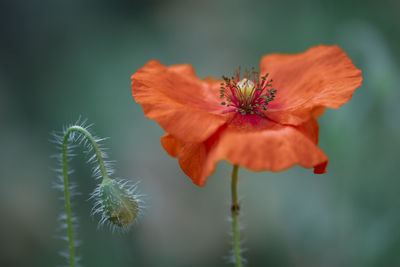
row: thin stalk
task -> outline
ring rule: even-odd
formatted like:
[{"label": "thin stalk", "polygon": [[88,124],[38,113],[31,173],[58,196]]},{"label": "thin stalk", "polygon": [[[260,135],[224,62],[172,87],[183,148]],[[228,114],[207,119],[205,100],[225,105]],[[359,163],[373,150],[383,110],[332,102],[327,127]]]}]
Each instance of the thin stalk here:
[{"label": "thin stalk", "polygon": [[71,207],[70,198],[68,178],[67,155],[67,150],[69,137],[72,132],[76,131],[85,136],[89,141],[93,147],[99,164],[103,179],[109,179],[104,162],[104,161],[97,143],[96,142],[94,137],[87,130],[80,126],[71,126],[66,131],[63,139],[62,148],[62,160],[63,176],[64,192],[66,215],[67,226],[68,232],[68,237],[70,260],[70,267],[75,267],[76,263],[75,256],[74,235],[73,231]]},{"label": "thin stalk", "polygon": [[233,250],[235,262],[235,266],[238,267],[242,267],[242,264],[240,252],[240,234],[239,227],[238,218],[240,207],[238,202],[237,191],[238,172],[239,166],[234,164],[232,173],[231,190],[232,199],[231,208],[232,223],[233,239]]}]

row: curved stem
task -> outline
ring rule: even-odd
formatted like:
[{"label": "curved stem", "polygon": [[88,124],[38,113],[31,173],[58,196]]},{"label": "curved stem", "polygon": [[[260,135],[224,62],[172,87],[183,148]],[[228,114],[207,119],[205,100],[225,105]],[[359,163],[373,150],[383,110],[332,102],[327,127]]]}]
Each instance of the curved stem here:
[{"label": "curved stem", "polygon": [[73,233],[72,218],[70,198],[69,189],[68,177],[67,156],[67,152],[68,140],[71,133],[75,131],[83,135],[89,140],[92,145],[96,155],[100,168],[101,173],[104,179],[109,179],[103,159],[101,155],[101,152],[95,139],[87,130],[80,126],[72,126],[67,129],[64,135],[62,146],[62,162],[63,174],[64,192],[66,215],[67,226],[68,232],[68,238],[70,258],[70,267],[75,267],[76,263],[75,256],[74,235]]},{"label": "curved stem", "polygon": [[233,250],[235,262],[235,266],[238,267],[242,267],[241,257],[240,252],[240,234],[239,227],[238,218],[240,207],[238,202],[237,191],[238,169],[239,169],[238,165],[234,165],[233,168],[232,174],[231,189],[232,200],[231,207],[232,225],[233,231]]}]

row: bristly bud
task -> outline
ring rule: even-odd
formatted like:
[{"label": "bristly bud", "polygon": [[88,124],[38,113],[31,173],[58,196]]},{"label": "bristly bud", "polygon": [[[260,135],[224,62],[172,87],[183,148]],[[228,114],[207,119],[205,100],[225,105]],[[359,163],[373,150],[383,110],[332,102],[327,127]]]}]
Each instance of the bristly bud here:
[{"label": "bristly bud", "polygon": [[129,188],[126,187],[127,182],[123,183],[114,179],[104,179],[102,183],[98,187],[92,195],[97,199],[96,205],[97,209],[95,209],[93,213],[101,213],[101,217],[100,224],[107,222],[112,226],[117,226],[120,228],[126,228],[132,225],[135,221],[140,213],[141,208],[139,205],[140,202],[139,195],[134,195],[136,187],[134,185]]},{"label": "bristly bud", "polygon": [[77,262],[75,250],[77,243],[74,237],[74,225],[77,219],[72,217],[71,204],[70,198],[73,194],[72,188],[69,183],[69,175],[73,172],[68,167],[68,163],[73,155],[72,150],[77,145],[72,145],[73,142],[80,144],[87,148],[88,155],[93,153],[88,161],[94,164],[93,173],[94,177],[98,178],[102,178],[102,182],[98,185],[91,198],[95,198],[96,202],[95,206],[92,210],[92,214],[100,213],[102,216],[100,223],[108,222],[112,229],[120,229],[124,231],[135,222],[143,209],[141,200],[139,195],[135,195],[136,185],[128,187],[126,182],[109,178],[113,174],[112,165],[113,162],[107,161],[107,154],[103,151],[100,141],[105,140],[93,136],[90,132],[90,125],[86,125],[86,120],[82,121],[79,118],[76,123],[64,128],[62,132],[53,134],[54,138],[53,142],[57,144],[61,153],[56,156],[60,164],[61,168],[56,171],[59,173],[59,183],[56,188],[62,189],[65,209],[65,213],[61,217],[63,221],[62,229],[66,228],[68,232],[67,238],[69,251],[68,258],[70,263],[69,267],[75,267]]}]

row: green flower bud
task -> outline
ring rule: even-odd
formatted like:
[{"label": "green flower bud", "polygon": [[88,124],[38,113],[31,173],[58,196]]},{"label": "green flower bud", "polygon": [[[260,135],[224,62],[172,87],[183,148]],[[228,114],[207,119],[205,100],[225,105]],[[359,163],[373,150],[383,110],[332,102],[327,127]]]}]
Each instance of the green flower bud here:
[{"label": "green flower bud", "polygon": [[118,181],[114,179],[104,179],[98,188],[95,192],[96,197],[98,200],[96,204],[98,208],[93,212],[102,214],[101,224],[107,221],[112,224],[110,225],[121,227],[128,227],[132,225],[138,216],[139,212],[138,196],[134,194],[135,186],[133,186],[130,188],[126,188],[127,182]]}]

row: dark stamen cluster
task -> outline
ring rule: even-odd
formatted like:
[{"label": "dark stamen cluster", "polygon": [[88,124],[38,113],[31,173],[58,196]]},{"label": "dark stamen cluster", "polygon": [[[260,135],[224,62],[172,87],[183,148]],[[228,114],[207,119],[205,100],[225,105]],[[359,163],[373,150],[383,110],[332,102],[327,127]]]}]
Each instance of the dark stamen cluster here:
[{"label": "dark stamen cluster", "polygon": [[272,79],[267,79],[268,73],[259,78],[259,73],[255,72],[253,67],[251,74],[246,70],[241,81],[240,76],[240,68],[237,72],[235,77],[230,78],[223,76],[224,83],[221,83],[220,92],[220,98],[224,100],[221,104],[232,108],[235,112],[239,112],[243,115],[255,113],[265,118],[263,111],[266,111],[269,103],[274,100],[277,90],[272,88]]}]

